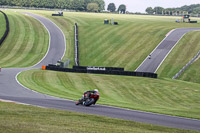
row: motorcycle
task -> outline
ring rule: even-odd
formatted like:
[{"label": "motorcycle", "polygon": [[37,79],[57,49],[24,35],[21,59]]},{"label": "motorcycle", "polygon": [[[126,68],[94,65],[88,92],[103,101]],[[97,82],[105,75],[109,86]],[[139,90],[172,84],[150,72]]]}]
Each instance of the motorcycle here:
[{"label": "motorcycle", "polygon": [[87,95],[88,94],[84,94],[84,98],[77,101],[76,104],[77,105],[82,104],[80,105],[89,106],[96,103],[98,101],[99,97],[100,97],[98,92],[94,93],[89,94],[89,97],[87,98],[86,99]]}]

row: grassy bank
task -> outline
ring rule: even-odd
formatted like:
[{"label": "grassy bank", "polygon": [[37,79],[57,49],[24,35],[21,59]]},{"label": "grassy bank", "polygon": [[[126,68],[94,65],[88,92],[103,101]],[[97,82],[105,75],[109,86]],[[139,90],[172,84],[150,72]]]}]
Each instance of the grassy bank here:
[{"label": "grassy bank", "polygon": [[[159,75],[159,77],[164,77],[171,78],[183,68],[197,53],[200,49],[200,40],[199,35],[200,37],[200,31],[192,31],[194,32],[187,33],[180,41],[172,51],[163,63],[157,72]],[[192,67],[188,68],[188,70],[182,74],[184,74],[185,75],[181,78],[178,79],[189,81],[200,83],[200,81],[198,73],[198,69],[199,69],[198,65],[193,64]],[[198,60],[196,64],[198,64],[199,60]]]},{"label": "grassy bank", "polygon": [[[65,62],[69,59],[70,59],[70,66],[71,68],[74,64],[74,21],[71,20],[71,17],[67,16],[63,17],[54,16],[53,18],[51,14],[56,12],[45,11],[41,11],[43,12],[35,10],[29,11],[31,10],[26,10],[26,12],[30,12],[38,14],[47,18],[54,22],[63,32],[65,36],[66,40],[66,51],[64,56],[62,60],[62,61],[66,61]],[[69,15],[72,16],[73,16],[73,12],[72,14]]]},{"label": "grassy bank", "polygon": [[199,59],[195,62],[187,69],[186,70],[179,78],[181,80],[188,81],[189,82],[200,83],[200,73],[199,68],[200,64],[200,60]]},{"label": "grassy bank", "polygon": [[76,113],[51,109],[41,108],[24,105],[19,105],[11,103],[4,103],[0,102],[0,133],[26,133],[28,132],[53,133],[57,132],[62,133],[82,133],[86,132],[88,133],[92,132],[101,133],[103,132],[108,133],[114,132],[117,133],[128,133],[132,132],[143,133],[145,132],[152,133],[195,133],[195,131],[176,129],[158,126],[151,125],[149,124],[145,124],[123,120],[115,119],[99,116],[89,115],[78,113]]},{"label": "grassy bank", "polygon": [[48,46],[49,37],[47,32],[43,25],[33,18],[19,13],[8,11],[4,12],[7,14],[10,24],[10,31],[6,39],[0,49],[0,66],[3,67],[26,67],[31,66],[35,64],[41,60],[46,53]]},{"label": "grassy bank", "polygon": [[[135,70],[142,62],[147,56],[162,40],[169,31],[175,28],[188,27],[198,27],[200,24],[179,23],[175,23],[175,19],[180,19],[179,17],[161,16],[153,16],[131,15],[109,14],[85,13],[64,12],[64,17],[52,17],[51,14],[56,12],[42,11],[44,12],[34,11],[30,11],[44,16],[54,21],[64,32],[67,39],[67,50],[65,60],[69,57],[72,61],[74,57],[73,32],[74,23],[78,23],[79,27],[79,38],[80,64],[84,66],[104,66],[123,67],[127,70]],[[116,26],[112,25],[104,25],[103,23],[104,19],[112,19],[112,18],[120,24]]]},{"label": "grassy bank", "polygon": [[[125,67],[125,70],[135,70],[142,62],[146,57],[160,42],[170,30],[175,28],[190,27],[199,27],[199,24],[179,23],[175,23],[174,19],[175,20],[180,18],[179,17],[163,16],[150,16],[132,15],[106,14],[84,13],[64,12],[64,17],[52,17],[51,14],[56,12],[44,11],[43,12],[37,11],[28,11],[42,15],[50,19],[54,22],[61,28],[65,35],[66,39],[67,50],[63,59],[63,61],[71,60],[70,66],[74,66],[74,23],[78,23],[79,27],[80,64],[84,66],[104,66]],[[177,45],[161,66],[157,73],[159,74],[159,77],[163,77],[172,78],[198,51],[200,46],[199,43],[199,32],[192,32],[185,35]],[[104,19],[110,19],[113,18],[120,23],[116,26],[108,25],[104,25],[103,22]],[[198,18],[193,18],[199,20]]]},{"label": "grassy bank", "polygon": [[34,70],[23,72],[18,76],[19,81],[28,88],[38,91],[38,92],[59,97],[75,100],[79,99],[84,91],[91,90],[96,88],[100,90],[101,97],[98,103],[103,104],[133,109],[153,112],[173,115],[200,119],[200,85],[181,81],[177,81],[168,79],[160,79],[140,78],[136,77],[104,75],[87,74],[83,74],[67,73],[50,71]]}]

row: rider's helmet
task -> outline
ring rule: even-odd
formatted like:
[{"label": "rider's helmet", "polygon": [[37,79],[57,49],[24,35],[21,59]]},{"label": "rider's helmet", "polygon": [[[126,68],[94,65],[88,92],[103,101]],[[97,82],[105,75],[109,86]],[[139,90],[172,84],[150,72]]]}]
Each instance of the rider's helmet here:
[{"label": "rider's helmet", "polygon": [[94,89],[94,91],[99,92],[98,89]]}]

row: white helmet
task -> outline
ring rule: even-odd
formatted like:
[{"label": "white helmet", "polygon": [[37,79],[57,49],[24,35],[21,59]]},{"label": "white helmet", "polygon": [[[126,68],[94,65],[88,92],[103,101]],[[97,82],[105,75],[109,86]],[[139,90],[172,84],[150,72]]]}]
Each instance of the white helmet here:
[{"label": "white helmet", "polygon": [[96,89],[93,91],[99,92],[98,89]]}]

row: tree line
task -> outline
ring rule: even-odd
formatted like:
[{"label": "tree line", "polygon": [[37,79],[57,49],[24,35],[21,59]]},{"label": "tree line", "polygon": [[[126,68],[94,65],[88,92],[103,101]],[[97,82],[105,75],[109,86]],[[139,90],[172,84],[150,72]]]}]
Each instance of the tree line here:
[{"label": "tree line", "polygon": [[156,7],[154,8],[150,7],[146,8],[146,12],[149,14],[166,14],[170,15],[175,14],[185,14],[183,13],[190,14],[200,14],[200,4],[194,4],[187,6],[187,5],[177,8],[170,8]]},{"label": "tree line", "polygon": [[[126,5],[122,4],[118,7],[117,13],[118,12],[124,14],[126,13]],[[114,3],[110,3],[107,8],[108,11],[112,12],[116,12],[116,7]]]},{"label": "tree line", "polygon": [[104,10],[105,8],[105,4],[104,0],[0,0],[0,5],[11,6],[27,7],[44,8],[48,8],[67,9],[71,10],[86,11],[90,11],[99,12]]}]

